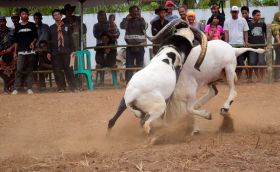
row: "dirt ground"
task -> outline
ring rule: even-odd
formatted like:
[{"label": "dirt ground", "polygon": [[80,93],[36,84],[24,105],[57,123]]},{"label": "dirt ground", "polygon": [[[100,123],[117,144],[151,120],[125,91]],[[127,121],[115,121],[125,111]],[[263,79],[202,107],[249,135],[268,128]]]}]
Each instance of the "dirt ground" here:
[{"label": "dirt ground", "polygon": [[[234,132],[220,132],[219,128],[223,122],[223,117],[218,113],[227,96],[229,88],[225,85],[218,85],[219,92],[218,96],[212,99],[204,108],[211,111],[213,119],[209,120],[197,118],[201,131],[201,135],[191,136],[182,136],[181,142],[152,145],[148,142],[152,136],[145,136],[137,118],[128,111],[118,121],[110,136],[106,137],[106,129],[108,120],[113,116],[123,94],[124,89],[99,89],[92,92],[86,91],[78,93],[44,93],[31,95],[21,94],[16,96],[6,95],[0,95],[0,171],[280,171],[280,83],[266,84],[260,83],[237,85],[238,96],[235,100],[230,111],[234,127]],[[207,90],[203,89],[200,94],[204,94]]]}]

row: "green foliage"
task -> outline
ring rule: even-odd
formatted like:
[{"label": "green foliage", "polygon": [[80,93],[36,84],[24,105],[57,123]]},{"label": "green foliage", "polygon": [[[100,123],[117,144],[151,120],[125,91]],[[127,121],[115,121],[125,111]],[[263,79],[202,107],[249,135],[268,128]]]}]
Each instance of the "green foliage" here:
[{"label": "green foliage", "polygon": [[[30,15],[32,15],[37,12],[41,12],[43,16],[44,15],[51,15],[51,13],[54,9],[59,8],[57,9],[61,9],[64,7],[28,7]],[[14,12],[18,12],[19,10],[19,8],[13,7],[9,8],[0,8],[0,14],[6,16],[12,16],[10,15]]]},{"label": "green foliage", "polygon": [[276,0],[263,0],[263,5],[266,6],[277,6],[278,5],[278,1]]},{"label": "green foliage", "polygon": [[183,0],[183,4],[185,5],[190,9],[194,9],[195,7],[195,5],[196,1],[194,0]]},{"label": "green foliage", "polygon": [[197,6],[198,9],[208,9],[209,7],[209,1],[207,0],[200,0]]}]

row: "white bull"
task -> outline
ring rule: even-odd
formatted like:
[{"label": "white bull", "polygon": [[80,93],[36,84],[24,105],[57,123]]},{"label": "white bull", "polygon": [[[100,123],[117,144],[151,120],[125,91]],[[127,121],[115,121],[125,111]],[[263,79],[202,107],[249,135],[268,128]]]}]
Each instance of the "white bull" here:
[{"label": "white bull", "polygon": [[[207,102],[213,97],[219,93],[215,85],[215,84],[221,77],[224,70],[226,77],[227,81],[229,85],[229,94],[227,99],[223,106],[220,110],[221,115],[225,115],[228,114],[229,109],[234,100],[237,95],[234,82],[236,78],[237,79],[235,71],[237,64],[237,57],[243,53],[247,51],[253,51],[259,53],[263,53],[266,51],[263,49],[241,48],[234,48],[226,42],[219,40],[214,40],[208,42],[205,58],[200,68],[200,72],[194,69],[193,65],[194,65],[201,50],[200,46],[193,48],[188,57],[184,65],[180,75],[174,92],[170,99],[167,107],[166,116],[167,118],[185,114],[188,112],[192,114],[197,115],[210,120],[211,118],[211,113],[208,111],[199,108]],[[196,95],[199,89],[207,84],[209,88],[209,92],[198,100],[196,99]]]},{"label": "white bull", "polygon": [[[172,94],[175,88],[179,73],[185,61],[193,46],[192,43],[195,38],[195,33],[202,46],[202,50],[198,56],[200,57],[194,65],[198,71],[205,55],[207,43],[207,39],[203,33],[192,28],[183,27],[176,30],[176,33],[171,36],[164,42],[162,47],[157,54],[145,68],[135,73],[129,82],[125,91],[125,93],[113,118],[108,122],[108,131],[115,125],[115,123],[124,111],[127,108],[135,114],[143,123],[145,132],[150,134],[150,123],[163,115],[166,109],[166,101]],[[180,24],[183,21],[179,20]]]}]

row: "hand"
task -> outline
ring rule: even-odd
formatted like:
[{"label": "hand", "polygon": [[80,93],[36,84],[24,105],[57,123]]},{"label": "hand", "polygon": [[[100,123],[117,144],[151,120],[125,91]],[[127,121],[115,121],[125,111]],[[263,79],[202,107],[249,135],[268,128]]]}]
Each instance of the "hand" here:
[{"label": "hand", "polygon": [[51,54],[49,52],[47,55],[47,58],[50,62],[51,60]]},{"label": "hand", "polygon": [[34,47],[34,43],[33,41],[30,45],[30,48],[33,50],[35,46]]},{"label": "hand", "polygon": [[108,54],[109,54],[111,50],[108,48],[106,50],[105,48],[105,53]]},{"label": "hand", "polygon": [[74,53],[73,51],[70,55],[71,58],[75,57],[76,55],[75,51]]},{"label": "hand", "polygon": [[131,19],[132,18],[130,14],[128,14],[126,18],[129,19]]},{"label": "hand", "polygon": [[11,48],[7,48],[9,49],[4,50],[5,53],[11,53]]}]

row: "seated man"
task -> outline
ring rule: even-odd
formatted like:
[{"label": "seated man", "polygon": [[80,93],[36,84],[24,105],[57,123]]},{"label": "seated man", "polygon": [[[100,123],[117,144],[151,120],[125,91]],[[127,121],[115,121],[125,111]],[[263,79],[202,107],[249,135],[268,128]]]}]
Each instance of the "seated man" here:
[{"label": "seated man", "polygon": [[10,92],[14,83],[15,79],[16,62],[14,58],[15,54],[14,52],[13,54],[14,49],[13,45],[12,47],[13,39],[13,35],[12,37],[13,32],[12,29],[8,28],[6,25],[7,22],[5,17],[4,16],[0,16],[0,76],[3,80],[4,82],[4,93],[6,93]]},{"label": "seated man", "polygon": [[[98,48],[99,49],[94,49],[96,50],[96,54],[95,59],[97,64],[97,68],[99,68],[110,67],[108,68],[115,67],[116,65],[116,50],[112,48]],[[113,45],[113,44],[110,39],[109,35],[106,33],[102,33],[100,37],[101,43],[97,44],[97,47],[100,46],[108,46]]]},{"label": "seated man", "polygon": [[[50,53],[49,53],[47,45],[47,41],[43,40],[42,39],[39,43],[39,47],[37,51],[38,55],[39,64],[38,69],[41,70],[53,70],[52,65]],[[39,76],[40,85],[40,89],[46,87],[45,79],[46,75],[44,73],[40,73]]]},{"label": "seated man", "polygon": [[0,78],[2,78],[4,82],[4,94],[8,94],[7,93],[12,91],[12,88],[15,80],[16,62],[13,56],[13,54],[9,53],[1,53],[0,56]]},{"label": "seated man", "polygon": [[[115,48],[95,48],[96,54],[95,59],[97,64],[96,67],[97,68],[102,68],[107,67],[111,68],[116,67],[116,53],[117,53]],[[114,45],[114,44],[111,40],[109,35],[106,33],[102,33],[100,37],[101,43],[97,44],[97,47],[100,46],[107,46]],[[100,72],[97,72],[97,78],[96,76],[97,82],[97,84],[103,84],[104,80],[104,71]],[[98,81],[98,78],[100,78],[100,81]]]}]

